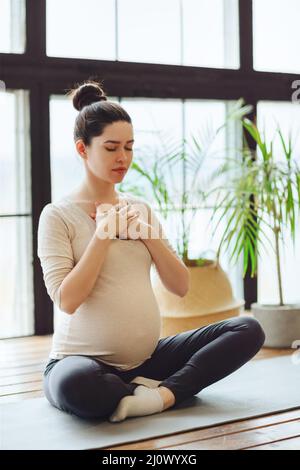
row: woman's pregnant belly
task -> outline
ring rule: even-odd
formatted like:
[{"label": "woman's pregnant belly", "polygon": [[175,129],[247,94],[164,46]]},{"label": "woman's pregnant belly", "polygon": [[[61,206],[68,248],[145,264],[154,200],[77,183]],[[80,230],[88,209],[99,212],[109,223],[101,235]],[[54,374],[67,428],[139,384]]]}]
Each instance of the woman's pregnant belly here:
[{"label": "woman's pregnant belly", "polygon": [[92,290],[86,299],[72,315],[64,315],[63,320],[56,330],[53,339],[53,357],[61,357],[65,355],[78,354],[94,356],[106,363],[118,368],[126,370],[136,367],[149,358],[154,351],[160,337],[161,327],[161,320],[159,308],[152,286],[150,277],[151,255],[143,242],[138,240],[112,240],[105,257],[100,273]]},{"label": "woman's pregnant belly", "polygon": [[101,279],[101,283],[93,289],[92,293],[70,318],[67,337],[65,343],[73,350],[81,351],[81,354],[93,355],[104,362],[120,369],[126,370],[136,367],[149,358],[155,349],[160,337],[161,327],[161,318],[158,304],[152,288],[149,273],[145,274],[142,279],[130,277],[124,286],[124,276],[121,284],[110,279]]}]

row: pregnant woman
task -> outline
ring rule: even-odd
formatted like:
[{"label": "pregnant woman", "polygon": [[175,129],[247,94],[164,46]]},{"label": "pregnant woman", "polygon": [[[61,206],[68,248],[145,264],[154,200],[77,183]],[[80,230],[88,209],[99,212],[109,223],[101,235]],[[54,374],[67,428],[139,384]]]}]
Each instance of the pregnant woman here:
[{"label": "pregnant woman", "polygon": [[200,392],[204,388],[232,373],[252,358],[264,344],[264,333],[259,323],[251,317],[236,317],[160,339],[160,311],[151,285],[150,268],[155,268],[166,288],[182,298],[189,290],[189,272],[166,237],[162,226],[150,204],[143,198],[117,191],[114,186],[121,182],[129,169],[132,159],[134,138],[131,118],[123,107],[107,99],[100,84],[94,81],[87,81],[69,91],[74,106],[79,112],[76,118],[74,132],[75,147],[85,167],[85,178],[74,191],[61,199],[45,206],[40,215],[38,231],[38,255],[41,263],[45,285],[51,299],[59,309],[55,325],[51,351],[43,376],[44,392],[49,402],[59,409],[82,418],[105,418],[112,422],[120,422],[128,417],[148,415],[161,412]]}]

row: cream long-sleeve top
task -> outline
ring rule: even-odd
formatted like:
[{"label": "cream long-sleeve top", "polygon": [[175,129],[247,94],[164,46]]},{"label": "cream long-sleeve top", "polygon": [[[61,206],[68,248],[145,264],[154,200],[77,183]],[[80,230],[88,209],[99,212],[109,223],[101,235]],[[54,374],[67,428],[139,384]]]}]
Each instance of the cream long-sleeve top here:
[{"label": "cream long-sleeve top", "polygon": [[[136,367],[150,358],[156,347],[160,337],[161,325],[160,311],[151,282],[151,266],[155,266],[150,253],[143,241],[117,238],[111,240],[100,271],[94,286],[87,298],[71,315],[61,310],[59,288],[63,280],[79,261],[92,237],[96,228],[96,222],[83,209],[78,203],[66,198],[45,205],[40,215],[38,229],[38,249],[37,253],[41,263],[44,281],[48,294],[58,308],[58,316],[56,320],[49,359],[61,359],[70,355],[82,355],[91,356],[120,370],[128,370]],[[142,198],[126,192],[123,197],[132,204],[139,203],[145,204],[150,211],[152,217],[159,225],[164,243],[178,256],[175,250],[167,238],[160,222],[150,204]]]}]

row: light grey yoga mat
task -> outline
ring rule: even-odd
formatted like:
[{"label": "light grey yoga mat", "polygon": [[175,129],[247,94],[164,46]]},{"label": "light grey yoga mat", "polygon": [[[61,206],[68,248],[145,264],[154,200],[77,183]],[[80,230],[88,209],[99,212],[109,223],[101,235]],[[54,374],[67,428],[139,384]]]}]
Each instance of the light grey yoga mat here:
[{"label": "light grey yoga mat", "polygon": [[292,360],[293,355],[282,357],[269,359],[250,361],[232,374],[203,390],[197,395],[176,406],[161,413],[140,417],[129,418],[119,423],[111,423],[107,420],[83,420],[52,407],[44,397],[0,405],[1,427],[1,449],[50,449],[77,450],[102,448],[166,435],[243,419],[300,407],[300,365]]}]

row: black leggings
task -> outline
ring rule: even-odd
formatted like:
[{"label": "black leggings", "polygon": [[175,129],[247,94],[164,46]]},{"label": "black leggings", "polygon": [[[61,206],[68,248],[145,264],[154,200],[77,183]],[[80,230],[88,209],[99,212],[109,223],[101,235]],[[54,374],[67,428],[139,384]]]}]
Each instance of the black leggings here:
[{"label": "black leggings", "polygon": [[123,372],[90,356],[75,355],[66,357],[60,360],[52,360],[47,364],[44,374],[44,391],[48,400],[53,406],[82,418],[107,418],[112,414],[121,399],[127,395],[132,395],[137,384],[128,383],[137,376],[142,376],[162,381],[160,385],[169,388],[175,396],[175,405],[196,394],[206,387],[229,375],[250,360],[261,348],[265,339],[264,333],[258,321],[249,316],[240,316],[229,319],[160,339],[151,357],[138,367]]}]

